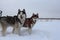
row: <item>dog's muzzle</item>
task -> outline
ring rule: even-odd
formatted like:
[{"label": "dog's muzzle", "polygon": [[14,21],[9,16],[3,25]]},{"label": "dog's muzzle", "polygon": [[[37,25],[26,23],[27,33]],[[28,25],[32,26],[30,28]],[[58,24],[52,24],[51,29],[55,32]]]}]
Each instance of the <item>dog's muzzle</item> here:
[{"label": "dog's muzzle", "polygon": [[20,15],[21,19],[23,19],[22,14],[21,17]]}]

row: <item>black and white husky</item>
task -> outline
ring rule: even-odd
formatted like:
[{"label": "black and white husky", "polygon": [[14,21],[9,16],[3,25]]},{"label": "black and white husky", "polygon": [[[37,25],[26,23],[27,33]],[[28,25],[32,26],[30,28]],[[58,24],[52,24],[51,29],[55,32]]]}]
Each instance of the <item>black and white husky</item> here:
[{"label": "black and white husky", "polygon": [[[0,22],[2,26],[2,35],[5,36],[6,34],[6,30],[8,26],[12,26],[13,28],[13,32],[17,32],[16,33],[20,35],[20,30],[24,23],[26,17],[26,13],[24,8],[22,11],[19,9],[18,10],[18,14],[15,16],[4,16],[0,17]],[[15,30],[16,31],[14,31],[14,30]]]}]

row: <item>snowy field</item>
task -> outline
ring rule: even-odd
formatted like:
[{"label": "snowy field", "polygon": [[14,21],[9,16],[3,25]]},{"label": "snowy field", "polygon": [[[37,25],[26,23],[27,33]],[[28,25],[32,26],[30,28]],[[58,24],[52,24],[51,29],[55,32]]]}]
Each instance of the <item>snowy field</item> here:
[{"label": "snowy field", "polygon": [[[26,9],[26,12],[28,16],[26,17],[30,17],[33,13],[37,14],[35,13],[39,13],[39,18],[60,18],[60,0],[0,0],[0,10],[4,11],[2,12],[2,16],[7,16],[5,15],[11,16],[16,15],[18,13],[18,9],[22,9],[20,10],[25,9]],[[8,27],[7,30],[6,35],[7,33],[7,35],[3,37],[2,34],[1,29],[2,31],[1,24],[0,27],[0,40],[60,40],[60,21],[59,20],[55,20],[51,22],[52,21],[45,22],[41,22],[39,19],[32,29],[32,33],[30,36],[27,31],[28,30],[21,28],[24,30],[21,30],[21,36],[20,36],[16,34],[12,34],[13,27],[12,29],[12,27]]]},{"label": "snowy field", "polygon": [[[46,22],[41,22],[39,19],[36,24],[34,26],[32,30],[32,33],[33,34],[29,35],[26,29],[21,30],[21,36],[17,35],[18,34],[14,34],[10,33],[12,32],[12,27],[9,27],[7,30],[7,34],[4,38],[1,34],[1,30],[0,32],[0,40],[60,40],[60,21],[58,20],[59,21],[54,21],[50,22],[52,21]],[[1,29],[1,26],[0,28]]]}]

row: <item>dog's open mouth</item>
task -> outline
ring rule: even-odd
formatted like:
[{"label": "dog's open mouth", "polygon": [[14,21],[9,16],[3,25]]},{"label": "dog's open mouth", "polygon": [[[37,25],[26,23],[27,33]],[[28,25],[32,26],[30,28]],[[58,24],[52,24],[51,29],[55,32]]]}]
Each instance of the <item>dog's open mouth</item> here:
[{"label": "dog's open mouth", "polygon": [[21,17],[20,15],[21,19],[23,19],[22,14]]}]

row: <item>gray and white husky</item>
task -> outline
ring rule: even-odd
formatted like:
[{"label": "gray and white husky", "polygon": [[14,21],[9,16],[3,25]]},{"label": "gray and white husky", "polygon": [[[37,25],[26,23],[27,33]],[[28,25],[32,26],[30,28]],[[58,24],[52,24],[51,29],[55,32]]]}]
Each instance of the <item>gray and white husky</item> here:
[{"label": "gray and white husky", "polygon": [[[18,10],[18,14],[15,16],[4,16],[0,17],[0,22],[2,26],[2,35],[5,36],[6,34],[6,30],[8,26],[12,26],[13,28],[13,34],[15,32],[20,35],[20,30],[24,23],[26,17],[26,13],[24,8],[22,11],[19,9]],[[14,30],[15,30],[15,31],[14,32]]]}]

